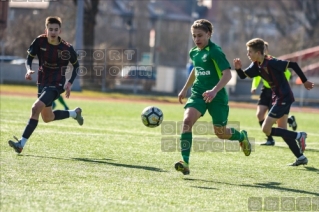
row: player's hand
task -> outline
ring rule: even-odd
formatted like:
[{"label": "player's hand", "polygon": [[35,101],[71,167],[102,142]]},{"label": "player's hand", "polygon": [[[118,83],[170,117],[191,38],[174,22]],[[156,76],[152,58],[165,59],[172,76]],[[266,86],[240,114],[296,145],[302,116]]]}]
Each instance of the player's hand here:
[{"label": "player's hand", "polygon": [[186,96],[187,90],[182,89],[178,95],[179,102],[182,104],[183,104],[182,98],[183,100]]},{"label": "player's hand", "polygon": [[65,95],[66,98],[69,98],[71,90],[72,85],[69,81],[68,83],[66,83],[64,88],[66,92]]},{"label": "player's hand", "polygon": [[202,96],[203,96],[206,103],[210,103],[215,97],[217,93],[213,88],[212,90],[208,90],[204,92]]},{"label": "player's hand", "polygon": [[241,69],[242,65],[240,58],[236,58],[233,60],[233,64],[235,68],[236,69]]},{"label": "player's hand", "polygon": [[256,90],[257,89],[251,89],[251,93],[254,94],[255,94]]},{"label": "player's hand", "polygon": [[308,90],[312,89],[314,87],[314,83],[313,83],[309,81],[305,81],[307,82],[303,83],[305,88]]},{"label": "player's hand", "polygon": [[35,73],[36,72],[32,70],[28,70],[25,76],[25,79],[28,80],[32,80],[31,74]]}]

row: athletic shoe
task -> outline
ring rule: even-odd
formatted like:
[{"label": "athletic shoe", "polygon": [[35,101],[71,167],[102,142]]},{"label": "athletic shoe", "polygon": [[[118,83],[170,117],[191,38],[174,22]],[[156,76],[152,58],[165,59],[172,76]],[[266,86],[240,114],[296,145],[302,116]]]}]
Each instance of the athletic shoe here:
[{"label": "athletic shoe", "polygon": [[78,107],[73,110],[77,113],[77,115],[75,119],[74,117],[75,121],[76,119],[79,125],[83,125],[84,121],[84,119],[81,115],[82,111],[82,109]]},{"label": "athletic shoe", "polygon": [[266,142],[261,144],[261,145],[266,146],[274,146],[275,145],[275,141],[272,139],[267,139],[267,141]]},{"label": "athletic shoe", "polygon": [[291,166],[296,166],[303,165],[307,165],[308,161],[309,160],[305,157],[305,158],[301,160],[295,159],[297,160],[293,163],[288,165]]},{"label": "athletic shoe", "polygon": [[295,118],[296,117],[292,116],[288,118],[291,120],[291,124],[289,124],[295,132],[297,128],[297,123]]},{"label": "athletic shoe", "polygon": [[13,148],[15,151],[16,152],[19,154],[22,152],[23,148],[20,143],[20,142],[17,137],[13,136],[13,138],[17,141],[19,142],[15,142],[11,140],[8,141],[9,146]]},{"label": "athletic shoe", "polygon": [[180,171],[181,172],[185,175],[189,175],[190,173],[189,167],[187,163],[183,161],[178,161],[180,162],[175,163],[175,167],[176,171]]},{"label": "athletic shoe", "polygon": [[240,145],[245,155],[245,156],[249,156],[251,153],[251,145],[248,138],[247,133],[245,130],[242,130],[241,132],[244,136],[244,140],[240,142]]},{"label": "athletic shoe", "polygon": [[299,139],[296,139],[299,145],[299,147],[302,154],[305,150],[306,146],[306,142],[307,134],[304,132],[300,132],[301,135]]}]

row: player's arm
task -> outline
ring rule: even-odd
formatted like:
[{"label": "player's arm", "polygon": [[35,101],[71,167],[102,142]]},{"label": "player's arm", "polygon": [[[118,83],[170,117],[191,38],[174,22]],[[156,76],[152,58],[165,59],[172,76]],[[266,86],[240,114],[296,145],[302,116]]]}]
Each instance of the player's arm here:
[{"label": "player's arm", "polygon": [[299,66],[296,62],[288,62],[288,66],[286,67],[293,69],[300,78],[304,85],[307,90],[309,90],[313,88],[314,87],[314,83],[311,82],[307,80],[306,76],[304,74]]},{"label": "player's arm", "polygon": [[260,76],[258,71],[258,67],[253,63],[251,63],[249,67],[244,70],[242,70],[242,64],[240,59],[238,58],[237,58],[233,60],[233,63],[236,71],[238,75],[241,79],[245,79],[246,77],[253,78],[257,76]]},{"label": "player's arm", "polygon": [[25,76],[25,79],[30,80],[32,80],[31,74],[35,73],[34,72],[32,69],[32,62],[38,51],[39,46],[38,43],[38,39],[35,39],[31,44],[27,52],[28,53],[27,58],[25,62],[25,65],[27,72]]},{"label": "player's arm", "polygon": [[183,99],[186,97],[187,90],[192,86],[195,80],[195,69],[194,67],[189,75],[187,80],[184,86],[178,95],[179,102],[182,104],[183,103],[182,100]]},{"label": "player's arm", "polygon": [[72,85],[77,75],[77,71],[79,67],[79,63],[77,57],[77,55],[72,46],[70,49],[70,57],[69,62],[72,64],[73,68],[73,69],[71,77],[66,84],[64,88],[66,91],[65,96],[67,97],[65,98],[69,98],[71,90]]},{"label": "player's arm", "polygon": [[261,77],[259,76],[257,76],[253,78],[252,83],[251,92],[254,93],[255,93],[255,92],[259,85],[261,80]]}]

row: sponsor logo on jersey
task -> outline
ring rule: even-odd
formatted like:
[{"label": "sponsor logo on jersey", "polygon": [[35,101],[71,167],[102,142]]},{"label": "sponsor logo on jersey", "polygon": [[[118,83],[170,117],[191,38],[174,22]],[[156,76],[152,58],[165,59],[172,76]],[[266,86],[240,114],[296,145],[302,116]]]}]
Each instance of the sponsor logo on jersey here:
[{"label": "sponsor logo on jersey", "polygon": [[203,62],[206,62],[207,60],[207,54],[204,54],[202,58]]},{"label": "sponsor logo on jersey", "polygon": [[40,48],[41,50],[46,51],[46,48]]},{"label": "sponsor logo on jersey", "polygon": [[201,76],[210,75],[210,73],[211,75],[210,70],[206,70],[201,67],[195,67],[196,70],[195,75],[197,76]]}]

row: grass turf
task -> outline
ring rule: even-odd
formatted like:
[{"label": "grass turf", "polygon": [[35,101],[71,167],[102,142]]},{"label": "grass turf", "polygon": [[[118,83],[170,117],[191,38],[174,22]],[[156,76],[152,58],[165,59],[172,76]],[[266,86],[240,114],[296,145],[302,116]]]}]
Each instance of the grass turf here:
[{"label": "grass turf", "polygon": [[[46,124],[41,120],[36,130],[26,145],[21,155],[17,155],[8,145],[6,141],[14,135],[20,137],[28,119],[34,98],[19,96],[12,97],[1,95],[1,111],[0,115],[1,137],[1,211],[166,211],[244,211],[251,210],[260,205],[260,197],[264,210],[268,208],[267,197],[275,197],[280,211],[284,205],[280,203],[287,198],[294,198],[296,211],[301,204],[299,200],[319,201],[319,160],[318,114],[294,113],[297,118],[299,129],[308,132],[307,149],[305,153],[310,163],[304,167],[290,167],[285,164],[293,162],[295,158],[281,138],[276,138],[276,147],[262,147],[258,144],[264,141],[264,136],[259,127],[253,110],[230,108],[229,121],[240,121],[240,128],[248,131],[250,139],[255,142],[255,150],[248,158],[240,151],[203,152],[199,151],[192,151],[190,161],[191,175],[185,176],[175,171],[172,165],[182,158],[177,150],[163,151],[162,140],[168,136],[161,135],[164,129],[160,127],[152,129],[143,126],[139,114],[150,102],[121,103],[117,102],[71,99],[66,101],[70,108],[82,106],[85,123],[81,128],[76,121],[69,119]],[[182,121],[183,112],[181,104],[161,104],[157,102],[154,104],[164,111],[164,123]],[[199,121],[210,122],[208,114]],[[179,139],[177,133],[170,138]]]}]

